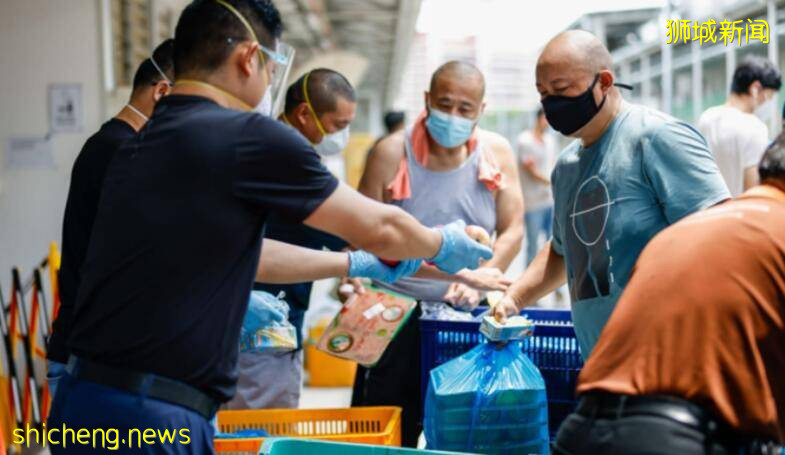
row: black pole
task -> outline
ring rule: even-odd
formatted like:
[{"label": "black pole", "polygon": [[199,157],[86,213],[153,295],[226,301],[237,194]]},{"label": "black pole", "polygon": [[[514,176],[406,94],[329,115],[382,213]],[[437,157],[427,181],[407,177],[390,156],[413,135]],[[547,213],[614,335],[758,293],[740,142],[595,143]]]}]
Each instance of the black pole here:
[{"label": "black pole", "polygon": [[[38,294],[38,299],[40,311],[39,310],[41,328],[40,329],[42,336],[45,352],[48,352],[48,348],[50,320],[48,313],[46,300],[41,277],[40,268],[36,268],[34,272],[34,279],[35,289]],[[35,337],[35,334],[31,335]]]},{"label": "black pole", "polygon": [[9,405],[11,408],[12,414],[16,421],[17,428],[21,428],[23,424],[21,398],[21,393],[14,355],[12,347],[13,345],[6,313],[6,308],[1,287],[0,287],[0,331],[2,331],[3,340],[8,366],[8,378],[11,395]]}]

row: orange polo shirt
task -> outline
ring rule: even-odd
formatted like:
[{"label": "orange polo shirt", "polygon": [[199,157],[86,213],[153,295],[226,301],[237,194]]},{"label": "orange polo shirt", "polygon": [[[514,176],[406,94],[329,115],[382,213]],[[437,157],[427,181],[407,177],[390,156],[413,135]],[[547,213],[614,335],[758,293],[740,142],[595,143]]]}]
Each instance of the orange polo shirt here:
[{"label": "orange polo shirt", "polygon": [[579,378],[577,392],[602,391],[630,395],[665,394],[685,398],[703,406],[745,434],[785,441],[785,193],[765,184],[751,190],[737,199],[688,217],[663,231],[650,242],[640,256],[627,286]]}]

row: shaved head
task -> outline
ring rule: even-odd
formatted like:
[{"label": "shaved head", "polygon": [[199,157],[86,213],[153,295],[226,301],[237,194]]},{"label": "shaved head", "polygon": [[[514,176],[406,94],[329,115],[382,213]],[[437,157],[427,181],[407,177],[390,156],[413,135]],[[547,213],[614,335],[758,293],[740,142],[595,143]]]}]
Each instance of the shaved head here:
[{"label": "shaved head", "polygon": [[459,61],[449,61],[438,68],[433,74],[430,83],[430,91],[434,92],[442,81],[446,80],[463,85],[465,84],[479,90],[480,100],[484,97],[485,83],[483,74],[477,67],[470,63]]},{"label": "shaved head", "polygon": [[538,60],[537,66],[560,66],[568,63],[573,70],[581,70],[594,75],[602,70],[610,70],[612,66],[612,59],[610,53],[601,41],[594,34],[581,30],[571,30],[560,33],[547,43]]},{"label": "shaved head", "polygon": [[459,116],[469,119],[476,120],[485,108],[484,97],[485,83],[483,74],[477,67],[470,63],[458,61],[450,61],[440,66],[432,75],[429,91],[425,93],[425,108],[429,110],[433,108],[445,113]]},{"label": "shaved head", "polygon": [[622,101],[621,93],[615,87],[615,76],[612,69],[612,58],[604,44],[594,35],[586,31],[570,30],[558,34],[548,42],[538,58],[536,69],[536,85],[548,122],[558,131],[565,135],[579,138],[585,146],[594,143],[602,134],[618,111]]}]

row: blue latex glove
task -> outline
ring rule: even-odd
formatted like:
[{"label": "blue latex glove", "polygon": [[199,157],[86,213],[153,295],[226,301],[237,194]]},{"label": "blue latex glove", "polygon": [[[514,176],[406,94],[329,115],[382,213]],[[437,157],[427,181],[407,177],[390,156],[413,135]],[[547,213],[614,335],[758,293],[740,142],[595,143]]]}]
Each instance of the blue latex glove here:
[{"label": "blue latex glove", "polygon": [[412,275],[418,271],[422,262],[422,259],[415,259],[403,260],[394,267],[389,266],[383,263],[375,256],[365,251],[359,250],[348,253],[350,263],[348,277],[365,277],[389,283],[392,283],[401,278]]},{"label": "blue latex glove", "polygon": [[474,269],[478,267],[480,260],[488,260],[494,255],[490,248],[475,241],[468,236],[465,231],[466,224],[463,220],[459,220],[439,228],[438,229],[442,235],[442,242],[439,250],[436,256],[429,260],[441,270],[448,273],[453,274],[464,268]]},{"label": "blue latex glove", "polygon": [[279,323],[285,321],[288,316],[288,309],[285,302],[283,302],[271,294],[261,291],[253,291],[250,296],[248,308],[243,320],[242,331],[245,333],[253,333],[262,328],[267,327],[275,323]]}]

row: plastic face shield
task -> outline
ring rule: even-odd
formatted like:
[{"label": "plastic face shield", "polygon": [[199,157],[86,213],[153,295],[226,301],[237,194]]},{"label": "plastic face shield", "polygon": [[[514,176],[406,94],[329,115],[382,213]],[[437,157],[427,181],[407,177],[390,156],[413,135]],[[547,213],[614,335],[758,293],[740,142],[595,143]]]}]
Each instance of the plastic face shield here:
[{"label": "plastic face shield", "polygon": [[294,59],[295,49],[291,46],[285,43],[278,41],[275,50],[260,45],[261,50],[265,57],[265,63],[269,77],[269,84],[266,90],[270,91],[272,98],[272,116],[275,117],[282,111],[286,93],[288,76]]},{"label": "plastic face shield", "polygon": [[294,48],[285,43],[276,40],[275,49],[271,49],[262,45],[256,34],[248,21],[235,7],[223,0],[213,0],[217,3],[232,13],[241,22],[248,32],[253,42],[257,43],[260,47],[259,55],[262,68],[265,73],[268,80],[268,85],[265,90],[270,90],[272,97],[272,115],[276,116],[280,110],[284,101],[286,89],[286,83],[288,76],[294,57],[295,52]]}]

